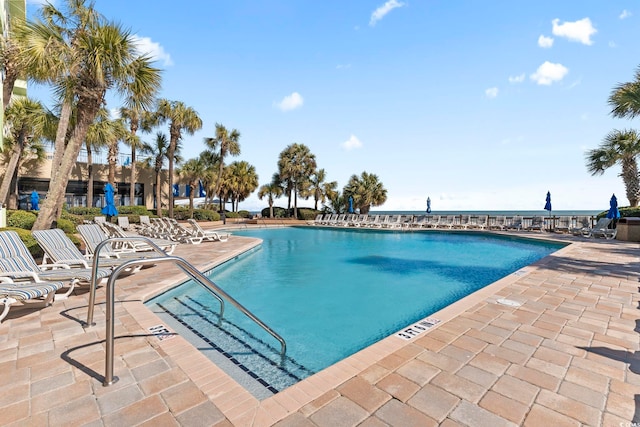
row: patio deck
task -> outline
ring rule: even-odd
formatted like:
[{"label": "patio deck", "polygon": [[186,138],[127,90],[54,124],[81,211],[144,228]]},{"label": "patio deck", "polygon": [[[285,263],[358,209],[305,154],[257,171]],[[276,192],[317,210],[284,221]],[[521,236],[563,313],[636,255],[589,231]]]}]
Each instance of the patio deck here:
[{"label": "patio deck", "polygon": [[[553,236],[575,243],[487,287],[431,316],[443,320],[440,324],[408,341],[391,336],[265,400],[258,401],[180,336],[161,340],[148,329],[163,323],[141,304],[144,300],[182,280],[185,275],[172,265],[162,264],[116,281],[115,373],[120,381],[103,388],[105,323],[104,288],[99,288],[94,327],[83,329],[89,295],[85,286],[69,299],[45,309],[13,308],[0,328],[0,425],[27,426],[132,425],[291,426],[423,426],[438,425],[627,426],[640,421],[640,324],[639,315],[640,243]],[[230,259],[255,244],[255,239],[233,236],[228,242],[178,246],[176,253],[204,271],[221,260]],[[523,304],[519,308],[499,303],[503,298]]]}]

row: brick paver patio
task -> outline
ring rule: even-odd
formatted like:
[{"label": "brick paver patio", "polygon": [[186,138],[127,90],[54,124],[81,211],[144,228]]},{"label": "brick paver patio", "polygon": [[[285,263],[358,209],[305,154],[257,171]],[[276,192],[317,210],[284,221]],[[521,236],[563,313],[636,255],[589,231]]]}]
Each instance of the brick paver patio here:
[{"label": "brick paver patio", "polygon": [[[443,322],[409,341],[392,336],[269,398],[258,401],[180,336],[160,341],[148,328],[162,323],[141,302],[185,278],[177,268],[163,263],[116,282],[115,372],[120,381],[103,388],[105,320],[104,288],[99,288],[94,328],[83,328],[89,295],[85,286],[69,299],[44,309],[13,308],[0,329],[0,425],[33,426],[129,425],[238,426],[455,426],[630,426],[640,422],[640,331],[639,314],[640,244],[636,243],[553,236],[572,241],[569,246],[481,290],[432,316]],[[228,242],[179,246],[175,253],[204,270],[257,244],[254,239],[234,236]],[[520,306],[505,305],[503,299],[518,302]]]}]

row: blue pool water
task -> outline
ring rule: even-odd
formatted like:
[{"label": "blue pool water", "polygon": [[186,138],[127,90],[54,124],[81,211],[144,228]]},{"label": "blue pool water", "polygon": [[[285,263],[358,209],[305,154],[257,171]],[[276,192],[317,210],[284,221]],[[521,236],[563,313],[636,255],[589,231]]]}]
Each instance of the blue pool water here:
[{"label": "blue pool water", "polygon": [[220,355],[272,392],[276,392],[431,314],[473,292],[559,249],[563,245],[480,233],[419,232],[413,233],[336,229],[282,228],[238,231],[233,234],[257,237],[263,240],[261,247],[213,270],[210,275],[213,281],[283,337],[287,343],[286,360],[281,364],[279,343],[255,325],[229,304],[219,327],[219,303],[198,285],[189,282],[148,302],[149,306],[179,333],[196,332],[199,349]]}]

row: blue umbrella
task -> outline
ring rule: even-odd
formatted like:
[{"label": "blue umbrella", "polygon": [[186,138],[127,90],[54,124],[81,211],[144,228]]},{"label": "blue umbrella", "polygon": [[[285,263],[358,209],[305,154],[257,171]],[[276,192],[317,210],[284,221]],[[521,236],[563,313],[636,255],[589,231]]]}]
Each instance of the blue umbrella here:
[{"label": "blue umbrella", "polygon": [[546,197],[546,203],[544,209],[550,212],[552,211],[551,198],[550,192],[548,190]]},{"label": "blue umbrella", "polygon": [[431,213],[431,201],[429,197],[427,199],[427,208],[426,212],[429,213]]},{"label": "blue umbrella", "polygon": [[349,196],[349,207],[348,212],[350,213],[354,213],[353,204],[353,197],[351,196]]},{"label": "blue umbrella", "polygon": [[199,180],[199,197],[206,197],[206,193],[203,185],[202,180]]},{"label": "blue umbrella", "polygon": [[39,210],[39,197],[38,193],[34,190],[33,190],[30,197],[31,197],[31,209],[36,211]]},{"label": "blue umbrella", "polygon": [[111,183],[107,183],[104,188],[105,198],[105,205],[100,212],[108,217],[117,216],[118,212],[115,206],[114,197],[114,188]]},{"label": "blue umbrella", "polygon": [[178,197],[179,195],[179,184],[173,184],[173,195],[174,197]]},{"label": "blue umbrella", "polygon": [[618,208],[617,198],[616,198],[615,194],[613,194],[610,200],[610,208],[608,212],[606,217],[610,219],[615,219],[620,218],[620,214]]}]

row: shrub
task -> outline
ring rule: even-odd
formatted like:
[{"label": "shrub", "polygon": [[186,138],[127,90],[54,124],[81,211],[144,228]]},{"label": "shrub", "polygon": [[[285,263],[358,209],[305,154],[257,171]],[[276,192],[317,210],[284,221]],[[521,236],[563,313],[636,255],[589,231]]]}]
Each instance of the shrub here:
[{"label": "shrub", "polygon": [[31,230],[32,227],[36,219],[36,215],[32,212],[20,210],[17,210],[8,212],[7,219],[7,226],[10,227],[20,228],[26,230]]},{"label": "shrub", "polygon": [[63,211],[60,218],[61,219],[71,221],[74,225],[75,226],[79,225],[83,223],[85,218],[82,215],[72,214],[67,211]]},{"label": "shrub", "polygon": [[305,220],[313,220],[319,212],[315,210],[306,208],[299,208],[298,211],[298,219]]},{"label": "shrub", "polygon": [[24,242],[29,251],[34,258],[41,258],[44,253],[42,249],[32,235],[30,231],[22,228],[8,227],[1,230],[11,230],[15,231],[19,235],[20,239]]},{"label": "shrub", "polygon": [[67,234],[73,234],[77,232],[76,225],[71,221],[67,219],[61,218],[57,220],[57,228],[61,229],[62,230]]},{"label": "shrub", "polygon": [[216,221],[220,220],[220,216],[218,212],[207,209],[195,209],[194,212],[194,219],[202,221]]},{"label": "shrub", "polygon": [[225,210],[225,214],[226,218],[241,218],[240,214],[237,212],[226,212]]},{"label": "shrub", "polygon": [[101,208],[97,207],[90,207],[92,208],[84,207],[73,207],[68,209],[68,212],[74,215],[81,215],[85,217],[91,217],[92,220],[94,218],[93,217],[102,215],[101,210]]},{"label": "shrub", "polygon": [[249,211],[245,210],[239,210],[238,213],[239,217],[243,218],[247,218],[251,217],[251,215]]},{"label": "shrub", "polygon": [[118,206],[117,208],[119,215],[150,215],[150,211],[145,207],[147,206],[134,205],[136,206]]}]

